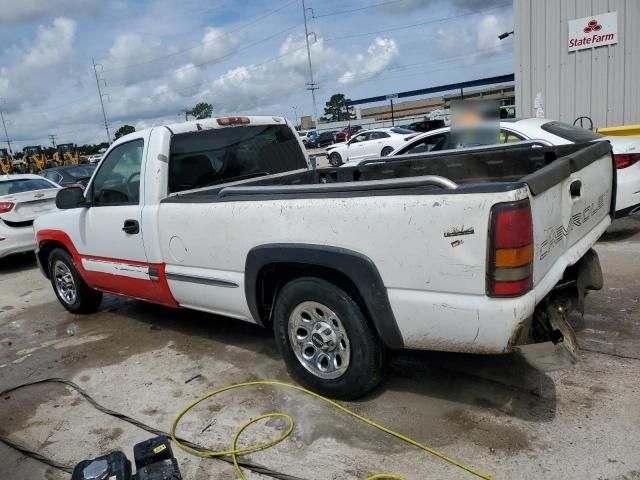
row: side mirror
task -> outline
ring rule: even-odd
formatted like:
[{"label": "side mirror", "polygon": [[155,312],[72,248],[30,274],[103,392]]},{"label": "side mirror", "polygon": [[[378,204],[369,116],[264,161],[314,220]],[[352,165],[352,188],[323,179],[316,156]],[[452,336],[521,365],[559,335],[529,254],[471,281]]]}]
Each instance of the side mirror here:
[{"label": "side mirror", "polygon": [[56,196],[56,207],[59,209],[70,209],[84,207],[88,205],[84,196],[84,190],[80,187],[67,187],[59,190]]}]

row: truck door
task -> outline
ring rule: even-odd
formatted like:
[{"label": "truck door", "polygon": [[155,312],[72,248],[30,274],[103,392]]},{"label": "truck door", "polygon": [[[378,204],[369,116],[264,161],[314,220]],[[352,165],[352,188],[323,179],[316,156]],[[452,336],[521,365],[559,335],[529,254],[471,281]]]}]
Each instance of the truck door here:
[{"label": "truck door", "polygon": [[148,298],[147,292],[150,288],[150,268],[145,253],[141,224],[143,178],[145,143],[148,139],[141,136],[113,148],[107,155],[100,165],[88,187],[86,195],[90,207],[82,210],[78,224],[79,231],[73,240],[81,258],[83,275],[90,286],[101,290],[143,299]]}]

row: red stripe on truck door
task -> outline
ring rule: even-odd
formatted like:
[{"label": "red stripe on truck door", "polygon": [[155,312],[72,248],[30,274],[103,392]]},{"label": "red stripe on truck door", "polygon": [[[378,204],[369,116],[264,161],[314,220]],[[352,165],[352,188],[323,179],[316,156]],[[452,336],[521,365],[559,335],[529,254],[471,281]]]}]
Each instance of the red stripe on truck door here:
[{"label": "red stripe on truck door", "polygon": [[[71,255],[78,271],[86,283],[92,288],[104,292],[137,299],[172,307],[179,307],[170,291],[165,272],[165,263],[155,263],[137,262],[115,258],[101,257],[80,254],[67,234],[57,230],[40,230],[37,235],[37,243],[40,249],[48,242],[58,242],[65,246]],[[83,259],[110,264],[116,264],[123,267],[127,266],[148,268],[151,275],[149,278],[134,278],[130,276],[85,269],[82,262]],[[49,268],[46,264],[42,268]]]}]

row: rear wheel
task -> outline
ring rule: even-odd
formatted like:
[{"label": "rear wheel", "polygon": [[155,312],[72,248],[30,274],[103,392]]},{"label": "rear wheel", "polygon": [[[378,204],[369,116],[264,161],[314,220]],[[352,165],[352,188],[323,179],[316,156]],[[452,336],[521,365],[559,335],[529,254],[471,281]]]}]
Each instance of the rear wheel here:
[{"label": "rear wheel", "polygon": [[336,167],[341,166],[343,162],[341,157],[339,153],[335,152],[334,152],[330,154],[329,158],[329,162],[332,166]]},{"label": "rear wheel", "polygon": [[383,156],[384,157],[389,155],[393,150],[393,148],[389,147],[384,147],[381,152],[381,156]]},{"label": "rear wheel", "polygon": [[71,256],[66,250],[60,249],[54,249],[49,256],[48,264],[49,266],[49,277],[55,293],[61,304],[69,311],[73,313],[92,313],[96,311],[102,299],[102,293],[92,289],[85,283],[76,268]]},{"label": "rear wheel", "polygon": [[274,311],[274,330],[276,341],[290,373],[299,383],[323,395],[343,399],[354,399],[364,395],[381,381],[384,359],[383,347],[357,302],[345,291],[322,279],[311,277],[306,277],[291,281],[279,292]]}]

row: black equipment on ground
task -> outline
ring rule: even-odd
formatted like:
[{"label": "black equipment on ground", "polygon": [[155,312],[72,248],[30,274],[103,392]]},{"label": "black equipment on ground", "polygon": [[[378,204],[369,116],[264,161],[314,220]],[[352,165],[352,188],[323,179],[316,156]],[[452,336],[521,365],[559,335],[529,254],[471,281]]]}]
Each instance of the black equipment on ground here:
[{"label": "black equipment on ground", "polygon": [[118,451],[89,460],[83,460],[74,468],[71,480],[182,480],[177,461],[173,455],[169,440],[163,436],[159,436],[134,445],[134,459],[137,471],[133,475],[131,464],[123,452]]}]

